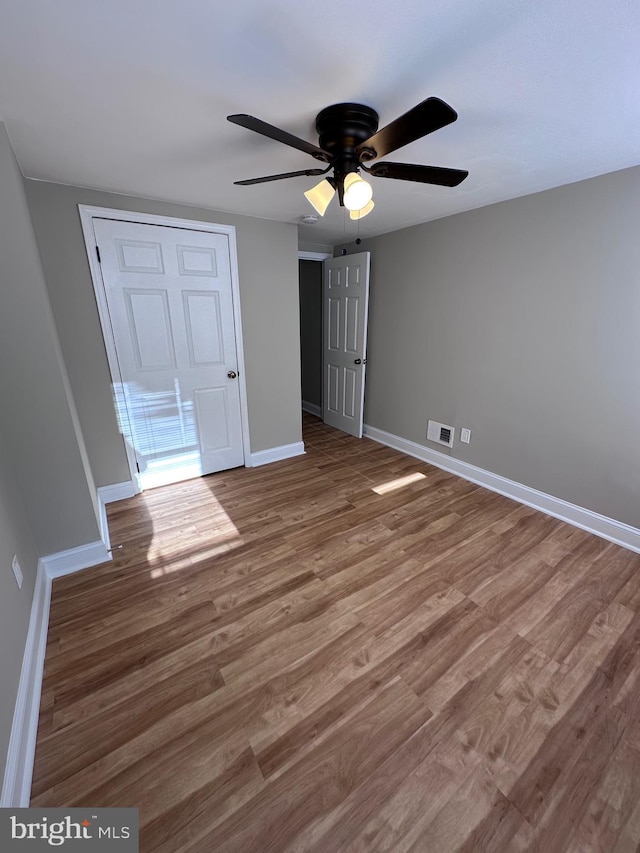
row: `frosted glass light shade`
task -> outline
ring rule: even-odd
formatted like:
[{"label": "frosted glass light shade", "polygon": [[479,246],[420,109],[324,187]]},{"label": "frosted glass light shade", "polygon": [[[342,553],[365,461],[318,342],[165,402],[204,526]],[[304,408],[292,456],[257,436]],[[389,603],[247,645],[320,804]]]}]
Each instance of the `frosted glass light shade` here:
[{"label": "frosted glass light shade", "polygon": [[373,200],[371,200],[360,210],[350,211],[350,218],[353,220],[358,220],[369,214],[375,206]]},{"label": "frosted glass light shade", "polygon": [[324,179],[311,189],[305,192],[304,195],[320,216],[324,216],[325,212],[335,193],[335,188],[330,184],[328,180]]},{"label": "frosted glass light shade", "polygon": [[359,211],[365,207],[372,199],[372,188],[370,184],[362,179],[357,173],[351,172],[344,179],[344,206],[351,211]]}]

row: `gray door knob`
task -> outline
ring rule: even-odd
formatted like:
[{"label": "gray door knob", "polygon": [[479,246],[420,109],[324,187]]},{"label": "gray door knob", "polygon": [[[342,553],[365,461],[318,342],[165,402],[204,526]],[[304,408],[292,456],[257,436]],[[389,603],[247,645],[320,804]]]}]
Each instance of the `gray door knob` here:
[{"label": "gray door knob", "polygon": [[233,379],[237,378],[237,374],[235,371],[231,370],[227,373],[228,378]]}]

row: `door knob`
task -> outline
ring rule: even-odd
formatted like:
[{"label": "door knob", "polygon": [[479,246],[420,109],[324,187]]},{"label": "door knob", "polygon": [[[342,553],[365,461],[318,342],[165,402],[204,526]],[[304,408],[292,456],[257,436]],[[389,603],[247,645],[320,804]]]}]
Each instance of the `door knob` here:
[{"label": "door knob", "polygon": [[231,370],[227,373],[228,378],[233,379],[237,378],[237,374],[235,371]]},{"label": "door knob", "polygon": [[356,364],[366,364],[367,362],[367,358],[363,359],[358,358],[354,360],[355,365]]}]

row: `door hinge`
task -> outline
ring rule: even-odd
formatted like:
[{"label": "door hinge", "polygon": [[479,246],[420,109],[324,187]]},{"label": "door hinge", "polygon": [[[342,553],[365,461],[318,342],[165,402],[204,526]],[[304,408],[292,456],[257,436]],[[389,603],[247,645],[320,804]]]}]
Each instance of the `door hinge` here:
[{"label": "door hinge", "polygon": [[98,263],[101,263],[101,257],[99,248],[97,245],[95,246]]},{"label": "door hinge", "polygon": [[139,475],[140,472],[140,467],[138,462],[136,459],[136,468]]}]

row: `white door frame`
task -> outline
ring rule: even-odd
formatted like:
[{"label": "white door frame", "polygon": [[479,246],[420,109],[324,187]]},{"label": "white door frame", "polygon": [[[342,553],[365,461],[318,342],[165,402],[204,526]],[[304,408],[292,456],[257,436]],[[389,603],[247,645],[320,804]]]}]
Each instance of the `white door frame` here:
[{"label": "white door frame", "polygon": [[[246,382],[242,333],[236,235],[235,226],[164,216],[78,204],[83,234],[107,357],[112,383],[122,382],[112,326],[110,321],[102,272],[96,250],[96,240],[93,228],[93,217],[122,221],[223,234],[228,237],[235,336],[237,356],[244,463],[251,458]],[[140,491],[137,475],[137,467],[133,449],[125,442],[127,460],[136,493]]]},{"label": "white door frame", "polygon": [[303,260],[322,261],[330,259],[334,257],[331,253],[317,252],[298,251],[298,259]]}]

